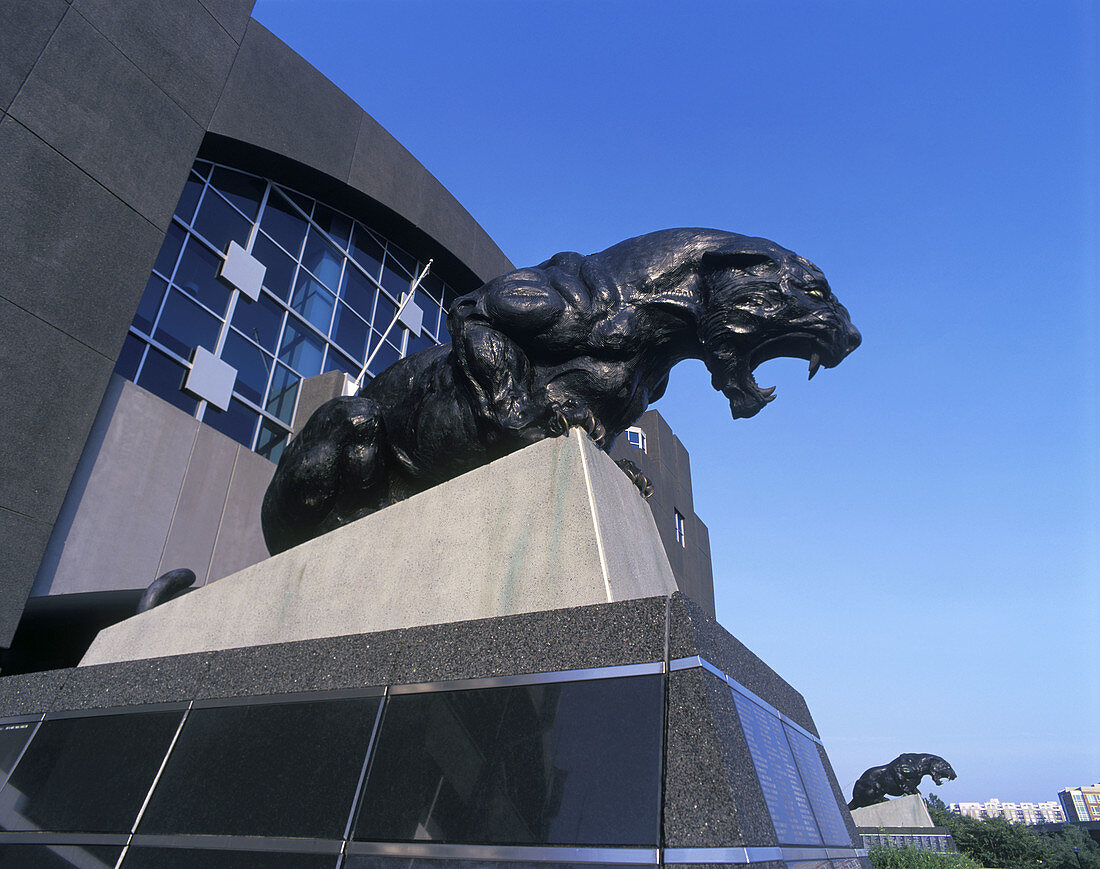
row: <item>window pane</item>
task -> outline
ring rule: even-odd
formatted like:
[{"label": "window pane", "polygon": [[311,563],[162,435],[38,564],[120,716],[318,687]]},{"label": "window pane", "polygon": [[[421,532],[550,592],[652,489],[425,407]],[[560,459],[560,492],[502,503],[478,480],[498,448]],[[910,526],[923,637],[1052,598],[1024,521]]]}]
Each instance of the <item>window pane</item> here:
[{"label": "window pane", "polygon": [[[397,307],[385,294],[379,293],[378,295],[374,317],[373,326],[379,333],[384,333],[387,327],[393,322],[396,315]],[[390,338],[394,337],[394,333],[390,332]]]},{"label": "window pane", "polygon": [[57,832],[128,833],[181,719],[182,710],[48,720],[42,723],[0,796],[0,827],[5,830],[39,830]]},{"label": "window pane", "polygon": [[435,343],[427,333],[424,333],[418,337],[410,333],[409,334],[406,346],[406,355],[410,355],[413,353],[430,348],[435,346]]},{"label": "window pane", "polygon": [[228,305],[230,290],[218,280],[217,276],[223,260],[194,237],[189,237],[175,274],[173,282],[218,314],[224,315]]},{"label": "window pane", "polygon": [[366,231],[361,225],[355,224],[350,251],[351,255],[362,267],[366,273],[377,280],[380,274],[383,255],[383,248],[370,232]]},{"label": "window pane", "polygon": [[328,336],[335,298],[327,288],[303,269],[299,273],[294,293],[291,299],[291,306],[308,320],[323,334]]},{"label": "window pane", "polygon": [[322,228],[346,249],[349,241],[351,226],[351,219],[318,202],[315,207],[313,218]]},{"label": "window pane", "polygon": [[475,690],[390,696],[355,829],[355,838],[382,841],[427,840],[452,843],[655,847],[658,837],[663,694],[661,676],[649,676]]},{"label": "window pane", "polygon": [[284,312],[267,294],[262,293],[255,302],[242,294],[238,297],[231,323],[244,334],[271,352],[275,352]]},{"label": "window pane", "polygon": [[124,340],[124,344],[115,368],[115,373],[131,381],[135,379],[146,344],[128,333]]},{"label": "window pane", "polygon": [[301,262],[321,281],[334,292],[339,286],[341,269],[344,261],[344,256],[326,240],[320,234],[315,228],[310,227]]},{"label": "window pane", "polygon": [[422,326],[423,332],[430,334],[433,338],[436,334],[437,324],[440,311],[439,303],[428,295],[422,287],[418,287],[414,295],[414,302],[420,307],[423,312],[423,321]]},{"label": "window pane", "polygon": [[337,307],[333,333],[333,339],[350,355],[361,362],[365,358],[367,339],[369,328],[364,320],[359,317],[343,304],[339,303]]},{"label": "window pane", "polygon": [[155,275],[151,275],[144,292],[132,324],[147,334],[152,334],[153,326],[168,284],[161,278]]},{"label": "window pane", "polygon": [[420,284],[419,289],[427,293],[436,302],[437,306],[441,303],[443,297],[444,285],[443,280],[431,271]]},{"label": "window pane", "polygon": [[351,699],[193,709],[177,741],[139,827],[139,833],[342,838],[378,708],[379,698]]},{"label": "window pane", "polygon": [[173,288],[169,291],[158,326],[153,337],[183,358],[189,359],[192,351],[197,346],[203,346],[214,352],[221,324],[219,320]]},{"label": "window pane", "polygon": [[388,251],[382,272],[381,283],[395,298],[399,298],[409,290],[413,278],[411,274],[398,267],[393,256]]},{"label": "window pane", "polygon": [[306,229],[306,223],[283,197],[274,189],[268,199],[260,225],[269,235],[294,257],[299,256]]},{"label": "window pane", "polygon": [[266,184],[262,180],[218,166],[214,171],[211,182],[229,201],[243,212],[249,219],[254,221],[259,207]]},{"label": "window pane", "polygon": [[204,181],[194,173],[190,173],[174,213],[180,219],[186,223],[190,223],[195,213],[195,209],[204,187]]},{"label": "window pane", "polygon": [[255,257],[266,266],[267,270],[262,284],[275,295],[284,301],[289,300],[292,283],[296,266],[295,261],[265,236],[261,234],[256,238],[252,253]]},{"label": "window pane", "polygon": [[203,422],[250,449],[259,415],[235,398],[230,401],[229,409],[223,412],[213,405],[208,403],[203,416]]},{"label": "window pane", "polygon": [[273,462],[278,462],[286,445],[287,431],[262,417],[256,447],[257,453]]},{"label": "window pane", "polygon": [[357,378],[362,367],[362,362],[356,363],[337,351],[334,347],[330,347],[327,354],[324,368],[326,373],[333,370],[339,370],[349,375],[353,378]]},{"label": "window pane", "polygon": [[260,349],[231,330],[227,336],[221,356],[224,361],[236,368],[238,373],[234,387],[234,391],[257,404],[262,404],[272,365],[275,361]]},{"label": "window pane", "polygon": [[138,385],[150,391],[189,414],[194,414],[199,401],[181,391],[186,369],[153,347],[149,347],[137,381]]},{"label": "window pane", "polygon": [[[381,346],[370,365],[369,370],[371,374],[377,374],[383,371],[399,360],[401,357],[400,351],[387,341],[384,341]],[[378,339],[377,332],[372,335],[372,342]]]},{"label": "window pane", "polygon": [[224,253],[232,239],[242,246],[246,246],[252,224],[231,207],[221,196],[214,194],[208,189],[199,208],[198,214],[193,224],[195,230],[205,237],[216,249]]},{"label": "window pane", "polygon": [[279,355],[280,359],[304,377],[310,377],[320,373],[324,346],[320,340],[310,333],[308,329],[294,317],[288,317],[284,332],[282,345]]},{"label": "window pane", "polygon": [[377,290],[374,284],[354,267],[349,266],[345,270],[341,292],[341,298],[366,320],[370,319]]},{"label": "window pane", "polygon": [[280,364],[276,364],[276,369],[272,380],[271,391],[265,409],[277,417],[288,425],[292,424],[300,378]]},{"label": "window pane", "polygon": [[154,266],[154,269],[166,277],[171,277],[172,272],[175,267],[186,233],[178,224],[172,223],[169,228]]}]

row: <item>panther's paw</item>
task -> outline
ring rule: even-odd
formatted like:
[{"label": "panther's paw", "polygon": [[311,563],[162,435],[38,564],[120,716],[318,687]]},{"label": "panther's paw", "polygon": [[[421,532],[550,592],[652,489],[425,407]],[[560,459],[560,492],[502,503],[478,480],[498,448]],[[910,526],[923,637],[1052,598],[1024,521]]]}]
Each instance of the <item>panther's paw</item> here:
[{"label": "panther's paw", "polygon": [[633,462],[627,459],[623,459],[615,462],[631,480],[638,489],[644,499],[648,499],[654,494],[654,487],[647,477],[638,468]]}]

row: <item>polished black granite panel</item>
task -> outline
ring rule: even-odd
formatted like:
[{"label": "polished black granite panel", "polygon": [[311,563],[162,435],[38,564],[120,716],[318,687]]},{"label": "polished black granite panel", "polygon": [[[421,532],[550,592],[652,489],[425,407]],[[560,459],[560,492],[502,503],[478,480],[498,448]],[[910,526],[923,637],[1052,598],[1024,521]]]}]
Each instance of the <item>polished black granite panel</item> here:
[{"label": "polished black granite panel", "polygon": [[175,710],[44,720],[0,795],[0,826],[3,830],[96,833],[129,833],[184,712]]},{"label": "polished black granite panel", "polygon": [[38,722],[18,722],[0,725],[0,786],[5,782],[15,765],[28,741],[34,732]]},{"label": "polished black granite panel", "polygon": [[657,675],[448,692],[396,695],[389,698],[355,829],[355,839],[382,841],[425,841],[513,845],[656,846],[658,838],[661,736],[662,679]]},{"label": "polished black granite panel", "polygon": [[822,845],[821,837],[782,723],[779,718],[755,703],[734,692],[735,704],[765,798],[780,844],[809,846]]},{"label": "polished black granite panel", "polygon": [[192,709],[142,819],[138,832],[151,835],[180,834],[338,838],[343,837],[380,700],[372,698],[264,704]]},{"label": "polished black granite panel", "polygon": [[193,869],[198,866],[204,869],[335,869],[339,855],[294,853],[263,851],[226,851],[206,849],[139,847],[130,846],[120,869]]},{"label": "polished black granite panel", "polygon": [[830,846],[851,847],[852,838],[843,820],[840,807],[833,792],[818,750],[818,745],[792,727],[785,725],[784,729],[798,768],[801,780],[825,845]]},{"label": "polished black granite panel", "polygon": [[115,845],[66,845],[20,844],[0,843],[0,866],[24,869],[114,869],[123,847]]}]

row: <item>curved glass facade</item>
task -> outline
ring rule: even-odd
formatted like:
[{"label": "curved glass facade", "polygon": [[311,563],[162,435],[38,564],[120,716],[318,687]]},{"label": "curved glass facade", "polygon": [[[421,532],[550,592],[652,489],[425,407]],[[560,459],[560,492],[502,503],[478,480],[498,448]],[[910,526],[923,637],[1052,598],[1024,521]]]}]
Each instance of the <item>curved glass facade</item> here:
[{"label": "curved glass facade", "polygon": [[[435,274],[429,274],[418,287],[413,300],[424,316],[418,333],[397,323],[383,340],[401,299],[425,265],[356,219],[267,179],[201,160],[194,164],[120,355],[116,371],[265,457],[277,461],[289,432],[302,379],[337,369],[357,377],[367,357],[378,348],[367,375],[373,375],[409,353],[448,341],[445,311],[456,292]],[[226,411],[183,389],[196,349],[202,347],[236,371],[231,400]],[[235,242],[267,269],[256,300],[219,277],[230,243]]]}]

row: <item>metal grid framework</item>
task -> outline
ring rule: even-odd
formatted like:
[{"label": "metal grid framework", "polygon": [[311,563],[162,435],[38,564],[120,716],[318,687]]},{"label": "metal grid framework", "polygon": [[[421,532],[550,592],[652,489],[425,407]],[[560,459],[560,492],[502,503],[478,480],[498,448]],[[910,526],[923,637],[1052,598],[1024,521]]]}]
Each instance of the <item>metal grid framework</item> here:
[{"label": "metal grid framework", "polygon": [[[292,422],[301,379],[339,369],[355,377],[377,346],[368,376],[372,376],[406,355],[448,341],[445,312],[456,291],[432,273],[417,287],[413,301],[425,314],[419,335],[399,326],[383,341],[382,336],[423,264],[362,222],[273,181],[201,159],[194,164],[122,350],[115,371],[260,454],[277,462]],[[225,411],[183,389],[196,347],[205,348],[237,371],[230,403]],[[262,290],[255,301],[218,277],[231,242],[235,242],[266,267]]]}]

